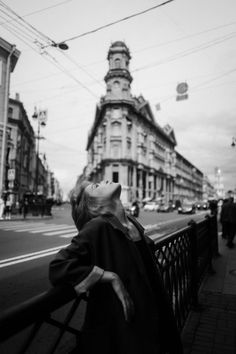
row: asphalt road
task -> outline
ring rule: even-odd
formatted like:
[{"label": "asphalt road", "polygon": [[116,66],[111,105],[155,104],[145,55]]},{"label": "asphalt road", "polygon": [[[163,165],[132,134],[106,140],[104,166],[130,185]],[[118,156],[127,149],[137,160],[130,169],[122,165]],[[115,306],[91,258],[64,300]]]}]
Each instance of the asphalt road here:
[{"label": "asphalt road", "polygon": [[[76,230],[70,215],[70,207],[66,204],[61,207],[53,208],[53,218],[29,218],[28,220],[14,219],[7,221],[0,221],[0,310],[8,308],[50,289],[50,285],[48,278],[48,264],[61,247],[65,247],[76,233]],[[176,211],[169,213],[165,213],[147,212],[141,211],[138,219],[147,229],[155,224],[156,233],[151,236],[154,240],[175,230],[186,226],[191,219],[202,219],[207,212],[198,212],[194,215],[178,215]]]}]

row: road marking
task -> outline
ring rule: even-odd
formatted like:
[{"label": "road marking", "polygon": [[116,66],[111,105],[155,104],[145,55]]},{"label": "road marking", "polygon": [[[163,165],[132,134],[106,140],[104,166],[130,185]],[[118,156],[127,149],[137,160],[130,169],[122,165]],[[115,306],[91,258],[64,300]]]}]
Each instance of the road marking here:
[{"label": "road marking", "polygon": [[18,229],[20,229],[18,228],[23,229],[31,227],[32,228],[34,224],[35,228],[36,226],[45,225],[47,224],[41,222],[42,223],[29,223],[31,224],[27,223],[23,224],[21,222],[21,225],[18,225],[14,226],[16,225],[9,226],[9,225],[5,227],[1,228],[7,231],[13,230],[13,231]]},{"label": "road marking", "polygon": [[[74,236],[78,233],[77,228],[73,225],[63,224],[57,225],[59,224],[47,224],[43,222],[35,223],[30,222],[32,223],[24,222],[26,223],[21,223],[10,225],[9,226],[9,222],[7,226],[8,227],[2,228],[7,231],[12,231],[18,233],[23,232],[27,232],[31,234],[41,233],[44,236],[56,236],[58,235],[59,237],[68,238]],[[73,235],[72,233],[73,230]]]},{"label": "road marking", "polygon": [[65,224],[59,225],[55,225],[54,223],[54,225],[46,227],[38,228],[36,230],[34,229],[28,230],[29,232],[33,234],[36,233],[40,233],[49,231],[66,229],[67,228],[71,226]]},{"label": "road marking", "polygon": [[68,246],[69,245],[61,245],[63,246],[59,246],[52,248],[48,249],[27,254],[6,259],[0,261],[0,268],[3,268],[8,266],[17,264],[40,258],[51,255],[56,253],[61,249]]},{"label": "road marking", "polygon": [[45,236],[50,236],[63,234],[64,232],[64,234],[71,233],[71,231],[75,231],[73,233],[74,235],[77,230],[74,226],[70,226],[72,227],[68,227],[67,230],[61,230],[55,231],[44,233]]}]

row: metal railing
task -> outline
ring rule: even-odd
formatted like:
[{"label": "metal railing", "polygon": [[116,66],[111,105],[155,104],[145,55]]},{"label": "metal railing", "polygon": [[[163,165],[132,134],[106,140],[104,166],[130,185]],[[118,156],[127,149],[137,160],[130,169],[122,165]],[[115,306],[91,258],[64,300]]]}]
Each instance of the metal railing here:
[{"label": "metal railing", "polygon": [[[218,250],[217,245],[217,220],[216,216],[208,216],[204,220],[197,222],[192,221],[186,227],[168,235],[155,243],[155,257],[172,304],[178,327],[182,329],[190,311],[198,306],[198,296],[199,290],[203,277],[207,270],[212,269],[212,257],[217,254]],[[54,288],[19,305],[4,312],[0,317],[0,342],[7,347],[9,343],[14,342],[16,336],[20,337],[21,347],[18,344],[11,353],[30,353],[29,349],[33,344],[38,336],[48,337],[44,345],[43,353],[63,353],[68,352],[68,345],[64,351],[61,343],[65,341],[64,337],[69,333],[73,336],[74,341],[79,340],[80,328],[84,316],[80,313],[80,304],[83,303],[82,308],[86,309],[86,304],[81,297],[77,297],[72,287],[62,287],[60,288]],[[49,327],[42,331],[42,327],[46,325],[53,328],[53,333],[49,335]],[[71,325],[73,318],[80,319],[79,324],[75,320],[75,323]],[[64,307],[63,315],[57,315]],[[40,340],[38,345],[42,345],[42,340]],[[71,338],[68,343],[73,344]],[[7,349],[6,353],[10,351]]]}]

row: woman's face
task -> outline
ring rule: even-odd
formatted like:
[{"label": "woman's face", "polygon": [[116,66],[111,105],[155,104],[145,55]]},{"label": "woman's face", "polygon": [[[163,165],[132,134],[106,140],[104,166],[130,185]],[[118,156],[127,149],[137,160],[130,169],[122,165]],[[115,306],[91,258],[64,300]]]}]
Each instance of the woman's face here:
[{"label": "woman's face", "polygon": [[112,200],[115,197],[120,197],[121,189],[121,185],[118,183],[111,182],[107,181],[103,181],[99,183],[90,184],[85,188],[85,192],[89,197],[93,198],[104,199],[108,199]]}]

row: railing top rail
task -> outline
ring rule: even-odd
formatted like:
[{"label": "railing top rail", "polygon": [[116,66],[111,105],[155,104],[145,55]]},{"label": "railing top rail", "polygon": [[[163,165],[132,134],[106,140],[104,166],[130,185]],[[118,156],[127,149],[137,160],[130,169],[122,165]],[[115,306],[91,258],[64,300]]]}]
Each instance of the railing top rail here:
[{"label": "railing top rail", "polygon": [[155,245],[156,247],[160,247],[164,244],[165,244],[167,240],[170,241],[171,241],[177,237],[181,234],[187,232],[189,232],[191,229],[191,227],[189,226],[182,228],[175,231],[171,233],[165,235],[160,238],[156,239],[155,241]]},{"label": "railing top rail", "polygon": [[[34,323],[42,321],[48,318],[51,313],[73,300],[77,298],[75,291],[72,286],[65,286],[53,288],[26,301],[1,313],[0,320],[0,341],[2,342]],[[166,244],[166,242],[173,242],[179,235],[186,233],[190,233],[192,228],[190,223],[188,226],[170,233],[155,241],[155,248],[156,250]],[[203,223],[207,223],[208,220],[215,217],[209,215],[208,217],[193,224],[199,225]],[[82,296],[77,299],[82,300]]]},{"label": "railing top rail", "polygon": [[18,305],[6,310],[1,313],[0,322],[0,341],[3,341],[29,326],[30,325],[44,319],[52,312],[56,310],[67,303],[76,298],[76,294],[73,288],[69,286],[65,287],[56,287],[51,289],[46,292],[40,294]]}]

